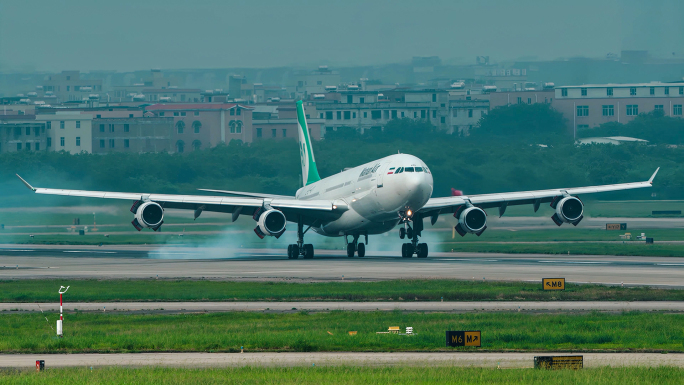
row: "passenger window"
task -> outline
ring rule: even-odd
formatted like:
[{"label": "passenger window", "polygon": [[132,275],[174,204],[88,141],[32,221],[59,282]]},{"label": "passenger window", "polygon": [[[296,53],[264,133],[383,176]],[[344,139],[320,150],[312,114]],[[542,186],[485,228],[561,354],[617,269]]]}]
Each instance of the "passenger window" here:
[{"label": "passenger window", "polygon": [[414,172],[414,168],[412,167],[406,167],[405,170],[407,172]]},{"label": "passenger window", "polygon": [[423,168],[421,167],[415,167],[415,172],[423,172]]}]

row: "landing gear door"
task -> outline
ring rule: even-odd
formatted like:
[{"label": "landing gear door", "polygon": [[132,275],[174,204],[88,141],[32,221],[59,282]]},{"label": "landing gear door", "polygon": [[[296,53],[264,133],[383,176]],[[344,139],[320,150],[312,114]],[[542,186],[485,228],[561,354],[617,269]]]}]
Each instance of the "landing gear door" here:
[{"label": "landing gear door", "polygon": [[381,188],[383,187],[384,175],[386,174],[386,170],[388,165],[388,163],[384,163],[379,167],[378,171],[377,184],[377,188]]}]

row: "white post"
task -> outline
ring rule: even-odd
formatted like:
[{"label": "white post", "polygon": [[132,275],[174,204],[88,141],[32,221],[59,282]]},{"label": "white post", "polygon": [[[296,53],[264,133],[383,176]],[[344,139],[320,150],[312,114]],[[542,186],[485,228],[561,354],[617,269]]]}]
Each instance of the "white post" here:
[{"label": "white post", "polygon": [[[58,337],[63,337],[63,294],[68,290],[69,286],[65,287],[61,286],[58,292],[60,295],[60,318],[57,322],[57,328],[56,332]],[[64,289],[63,291],[61,290]]]}]

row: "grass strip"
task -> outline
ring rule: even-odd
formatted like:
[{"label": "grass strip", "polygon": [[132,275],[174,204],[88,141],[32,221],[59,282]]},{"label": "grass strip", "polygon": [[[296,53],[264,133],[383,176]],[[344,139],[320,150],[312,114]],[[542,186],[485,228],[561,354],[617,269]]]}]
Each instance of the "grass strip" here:
[{"label": "grass strip", "polygon": [[375,282],[326,282],[304,283],[274,282],[248,282],[192,280],[81,280],[47,279],[43,280],[22,280],[0,281],[0,302],[52,302],[56,300],[56,292],[62,284],[71,286],[65,299],[70,302],[169,301],[369,301],[438,301],[443,299],[447,301],[514,300],[518,301],[555,300],[655,301],[684,301],[684,290],[637,287],[630,288],[615,286],[566,284],[566,291],[543,291],[541,283],[444,280],[395,280]]},{"label": "grass strip", "polygon": [[508,384],[512,383],[547,384],[680,384],[684,373],[684,369],[671,367],[643,368],[630,367],[624,368],[603,367],[580,370],[546,370],[524,369],[499,370],[493,369],[448,367],[383,367],[316,366],[312,367],[251,367],[211,369],[155,368],[126,368],[110,367],[90,369],[86,368],[63,368],[47,370],[39,373],[31,371],[0,371],[0,382],[18,384],[68,383],[73,384],[129,384],[133,383],[178,384],[194,383],[211,384],[235,383],[308,384],[335,383],[340,384],[363,383],[420,384],[433,383],[468,384]]},{"label": "grass strip", "polygon": [[[172,352],[239,352],[242,345],[248,351],[297,351],[301,352],[324,351],[443,351],[456,350],[477,351],[482,350],[505,351],[655,351],[684,352],[683,333],[684,315],[660,313],[580,314],[473,313],[467,314],[400,312],[356,312],[332,311],[324,313],[295,312],[286,314],[235,312],[203,314],[157,315],[140,315],[77,313],[65,315],[64,338],[56,338],[52,326],[59,315],[50,315],[47,322],[41,313],[7,314],[0,317],[0,330],[4,330],[0,345],[0,353]],[[445,348],[445,330],[482,330],[482,348]],[[416,335],[375,334],[387,330],[389,326],[412,326]],[[350,335],[348,331],[358,331],[357,335]]]},{"label": "grass strip", "polygon": [[441,251],[466,252],[491,253],[534,254],[557,254],[580,255],[604,255],[639,256],[680,257],[684,255],[682,251],[683,247],[681,244],[648,244],[632,242],[607,244],[608,243],[575,243],[569,242],[565,243],[543,244],[488,244],[482,243],[478,244],[465,242],[461,243],[455,242],[449,242],[438,245]]}]

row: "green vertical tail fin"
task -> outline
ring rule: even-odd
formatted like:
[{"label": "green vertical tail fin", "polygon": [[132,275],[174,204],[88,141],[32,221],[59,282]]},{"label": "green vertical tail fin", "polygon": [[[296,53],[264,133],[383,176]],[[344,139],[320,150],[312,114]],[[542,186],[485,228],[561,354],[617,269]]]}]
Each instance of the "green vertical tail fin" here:
[{"label": "green vertical tail fin", "polygon": [[310,138],[302,101],[297,101],[296,105],[297,107],[297,113],[299,129],[299,134],[300,154],[302,170],[303,184],[305,186],[318,181],[321,179],[318,173],[311,145]]}]

